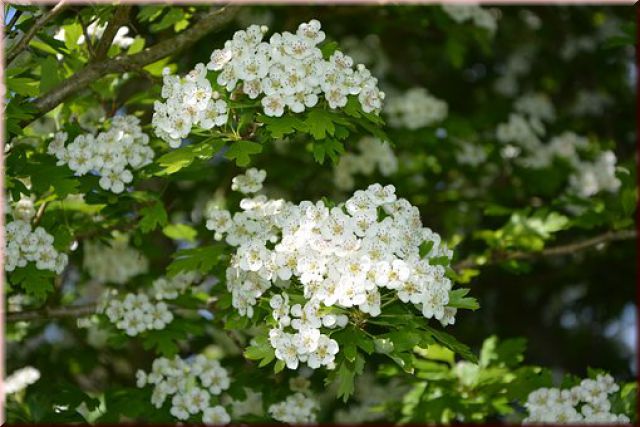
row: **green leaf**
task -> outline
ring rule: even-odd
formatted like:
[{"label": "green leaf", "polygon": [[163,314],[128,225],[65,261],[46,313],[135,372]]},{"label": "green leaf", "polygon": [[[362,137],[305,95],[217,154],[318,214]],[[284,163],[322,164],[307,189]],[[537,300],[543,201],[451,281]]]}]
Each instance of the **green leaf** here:
[{"label": "green leaf", "polygon": [[253,339],[254,343],[245,349],[244,353],[244,357],[250,360],[260,361],[258,367],[263,367],[265,366],[275,359],[275,353],[273,348],[270,344],[268,337],[263,335],[261,335]]},{"label": "green leaf", "polygon": [[153,349],[166,357],[171,357],[178,353],[179,348],[175,340],[180,337],[168,332],[165,330],[158,331],[154,330],[149,332],[143,341],[143,349],[148,350]]},{"label": "green leaf", "polygon": [[221,256],[223,252],[224,245],[214,245],[180,250],[173,255],[174,260],[167,268],[167,272],[169,276],[174,276],[182,271],[197,271],[204,275],[212,270],[221,260]]},{"label": "green leaf", "polygon": [[142,22],[151,22],[158,18],[162,13],[168,6],[164,5],[146,5],[144,6],[140,6],[140,10],[137,15],[137,18]]},{"label": "green leaf", "polygon": [[41,72],[40,89],[39,87],[41,93],[45,92],[56,86],[60,82],[60,78],[58,73],[59,65],[55,57],[51,56],[47,56],[41,63]]},{"label": "green leaf", "polygon": [[478,363],[478,359],[476,355],[472,353],[470,348],[466,345],[458,341],[456,338],[449,334],[439,330],[430,327],[425,325],[424,328],[427,331],[440,343],[451,350],[460,355],[466,359],[474,363]]},{"label": "green leaf", "polygon": [[465,297],[471,289],[465,288],[459,288],[449,292],[449,301],[447,306],[452,307],[464,309],[476,310],[480,307],[478,302],[475,298],[471,297]]},{"label": "green leaf", "polygon": [[53,281],[55,273],[49,270],[40,270],[36,268],[35,263],[30,262],[24,267],[16,268],[14,271],[8,274],[11,283],[15,285],[20,285],[24,290],[28,294],[40,301],[44,301],[49,293],[50,293],[54,290]]},{"label": "green leaf", "polygon": [[170,27],[184,19],[185,14],[183,10],[178,7],[173,7],[169,9],[169,10],[158,23],[154,24],[149,27],[151,32],[153,33],[161,31]]},{"label": "green leaf", "polygon": [[324,59],[329,59],[332,54],[337,50],[339,46],[337,42],[335,41],[331,41],[329,42],[323,43],[321,47],[320,48],[322,55]]},{"label": "green leaf", "polygon": [[307,126],[302,120],[297,117],[289,116],[284,116],[279,118],[260,115],[258,121],[265,124],[267,130],[274,139],[281,139],[286,135],[296,131],[307,132]]},{"label": "green leaf", "polygon": [[286,366],[284,361],[280,360],[278,360],[274,365],[274,373],[276,373],[276,374],[282,371],[284,368]]},{"label": "green leaf", "polygon": [[179,348],[177,344],[180,340],[188,339],[190,334],[194,336],[202,335],[205,330],[204,324],[196,320],[181,318],[176,318],[164,328],[166,329],[148,331],[144,333],[143,346],[146,350],[154,349],[166,357],[171,357],[178,353]]},{"label": "green leaf", "polygon": [[58,198],[62,199],[71,194],[77,193],[80,182],[73,174],[73,172],[66,166],[57,166],[51,157],[40,161],[31,161],[25,165],[23,172],[30,176],[32,185],[32,190],[38,194],[43,194],[53,188]]},{"label": "green leaf", "polygon": [[193,163],[197,159],[209,159],[225,145],[225,142],[218,139],[210,138],[198,143],[185,146],[174,150],[160,157],[157,162],[163,169],[155,174],[157,175],[169,175],[177,172]]},{"label": "green leaf", "polygon": [[250,164],[250,155],[255,154],[262,152],[262,146],[259,144],[251,141],[241,140],[232,143],[229,148],[229,150],[225,153],[225,157],[231,160],[235,160],[236,164],[241,167],[244,167]]},{"label": "green leaf", "polygon": [[83,34],[82,24],[75,22],[68,25],[63,26],[64,34],[65,34],[64,41],[66,47],[70,50],[75,50],[79,49],[78,40]]},{"label": "green leaf", "polygon": [[305,122],[309,133],[317,140],[321,140],[330,135],[334,135],[335,130],[334,119],[334,115],[326,110],[318,109],[313,109],[308,112]]},{"label": "green leaf", "polygon": [[136,35],[133,42],[128,49],[127,54],[130,55],[141,52],[144,48],[145,44],[145,39],[141,37],[137,36]]},{"label": "green leaf", "polygon": [[144,234],[154,230],[158,227],[164,227],[168,222],[167,213],[163,205],[159,200],[150,205],[140,209],[141,220],[138,225],[140,229]]},{"label": "green leaf", "polygon": [[23,77],[11,77],[6,80],[8,90],[15,93],[19,95],[27,96],[31,97],[39,95],[39,86],[37,81],[29,78]]},{"label": "green leaf", "polygon": [[337,163],[340,154],[343,154],[345,151],[344,145],[336,139],[324,139],[326,140],[318,141],[314,142],[313,147],[313,152],[314,158],[318,163],[323,164],[325,159],[325,156],[329,156],[333,163]]},{"label": "green leaf", "polygon": [[337,386],[337,398],[342,398],[345,403],[347,402],[349,398],[354,392],[354,386],[355,374],[354,370],[349,367],[347,362],[345,360],[340,366],[336,372]]},{"label": "green leaf", "polygon": [[163,228],[163,233],[168,237],[174,240],[185,240],[191,242],[195,241],[197,235],[197,231],[192,227],[186,224],[169,224]]}]

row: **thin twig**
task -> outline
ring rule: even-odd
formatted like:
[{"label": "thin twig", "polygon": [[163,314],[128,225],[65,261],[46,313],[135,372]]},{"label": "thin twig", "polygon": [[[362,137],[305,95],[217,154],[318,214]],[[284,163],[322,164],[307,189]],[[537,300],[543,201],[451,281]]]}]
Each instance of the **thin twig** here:
[{"label": "thin twig", "polygon": [[39,31],[52,19],[65,9],[67,5],[62,0],[46,13],[43,14],[25,34],[9,51],[6,58],[6,64],[9,64],[26,48],[28,44],[35,35]]},{"label": "thin twig", "polygon": [[202,15],[200,19],[190,28],[171,38],[158,43],[138,53],[132,55],[122,54],[116,57],[92,63],[63,81],[57,86],[34,101],[33,106],[37,109],[37,114],[29,119],[24,125],[51,110],[70,96],[93,83],[105,75],[136,70],[163,58],[180,52],[189,47],[208,34],[221,28],[230,21],[238,10],[238,6],[224,6],[212,10]]},{"label": "thin twig", "polygon": [[89,34],[88,33],[87,28],[81,14],[78,14],[78,18],[80,22],[83,32],[84,38],[85,36],[85,41],[90,57],[93,58],[95,57],[95,52],[93,47],[93,43]]},{"label": "thin twig", "polygon": [[109,21],[107,26],[94,51],[94,60],[99,61],[105,59],[116,35],[120,27],[128,20],[129,12],[132,6],[125,4],[126,5],[117,6],[113,18]]},{"label": "thin twig", "polygon": [[528,260],[537,258],[570,254],[609,242],[615,241],[635,239],[637,236],[636,230],[621,230],[617,231],[609,231],[597,236],[577,242],[552,247],[536,252],[517,251],[513,252],[493,252],[487,258],[485,262],[478,262],[476,257],[471,257],[463,260],[457,263],[453,266],[454,270],[459,271],[466,268],[474,268],[512,260]]},{"label": "thin twig", "polygon": [[38,226],[43,216],[45,210],[47,206],[48,202],[43,202],[40,206],[36,214],[33,222],[33,226],[34,228]]},{"label": "thin twig", "polygon": [[49,320],[53,319],[69,317],[81,317],[95,313],[97,305],[94,302],[89,304],[52,308],[46,308],[35,310],[16,312],[10,312],[6,314],[5,322],[12,322],[45,319]]},{"label": "thin twig", "polygon": [[[94,314],[99,306],[96,302],[79,305],[75,305],[60,307],[45,307],[38,309],[13,312],[6,313],[5,321],[9,323],[19,321],[42,320],[48,320],[72,317],[79,318]],[[211,308],[207,306],[192,308],[181,307],[174,305],[169,306],[176,312],[190,313],[203,309],[208,310]]]}]

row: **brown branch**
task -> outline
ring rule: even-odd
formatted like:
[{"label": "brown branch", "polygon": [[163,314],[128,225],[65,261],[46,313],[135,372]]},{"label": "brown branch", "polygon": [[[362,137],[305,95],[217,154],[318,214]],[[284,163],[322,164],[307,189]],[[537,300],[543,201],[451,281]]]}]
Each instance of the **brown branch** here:
[{"label": "brown branch", "polygon": [[544,257],[564,255],[575,253],[602,244],[615,241],[635,239],[637,236],[636,230],[627,229],[629,230],[609,231],[597,236],[577,242],[552,247],[536,252],[517,251],[511,252],[494,252],[490,253],[486,260],[481,262],[476,259],[479,257],[471,257],[463,260],[457,263],[453,266],[454,270],[459,271],[466,268],[473,268],[514,260],[529,260]]},{"label": "brown branch", "polygon": [[12,322],[34,320],[48,320],[69,317],[81,317],[95,313],[97,305],[94,303],[89,304],[54,308],[44,308],[42,309],[7,313],[5,319],[6,322]]},{"label": "brown branch", "polygon": [[226,5],[220,8],[216,8],[203,14],[199,20],[190,28],[171,38],[158,43],[136,54],[130,55],[123,54],[110,59],[92,63],[76,73],[34,101],[33,105],[39,111],[31,121],[51,110],[73,94],[88,86],[104,76],[112,73],[132,71],[157,61],[167,56],[175,54],[189,47],[208,34],[214,31],[219,30],[226,24],[231,21],[239,7]]},{"label": "brown branch", "polygon": [[[40,309],[12,312],[6,313],[5,321],[9,323],[19,321],[42,320],[50,320],[70,317],[81,318],[96,313],[98,306],[96,302],[79,305],[75,305],[55,308],[44,307]],[[189,313],[203,309],[207,310],[211,309],[209,305],[193,308],[180,307],[170,304],[169,305],[176,312]]]},{"label": "brown branch", "polygon": [[50,10],[42,15],[17,43],[11,48],[7,54],[6,61],[6,65],[10,64],[27,46],[30,41],[36,34],[39,31],[52,19],[65,9],[67,6],[63,0],[58,3]]},{"label": "brown branch", "polygon": [[119,29],[128,19],[129,13],[132,6],[124,4],[126,5],[117,6],[113,17],[109,22],[102,36],[95,49],[94,60],[96,61],[100,61],[106,58],[108,52]]}]

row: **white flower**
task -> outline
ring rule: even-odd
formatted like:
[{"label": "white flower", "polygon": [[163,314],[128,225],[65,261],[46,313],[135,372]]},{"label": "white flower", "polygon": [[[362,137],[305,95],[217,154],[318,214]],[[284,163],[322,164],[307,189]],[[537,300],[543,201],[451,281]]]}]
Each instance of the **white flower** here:
[{"label": "white flower", "polygon": [[434,97],[424,88],[415,87],[410,89],[403,94],[398,96],[390,96],[385,106],[384,111],[390,125],[394,127],[412,129],[417,129],[432,125],[445,119],[448,113],[448,106],[445,102]]},{"label": "white flower", "polygon": [[101,283],[107,283],[124,284],[131,278],[148,271],[148,260],[137,250],[129,246],[128,242],[129,240],[128,236],[123,234],[114,234],[107,245],[97,241],[96,242],[88,241],[84,243],[83,251],[84,255],[83,260],[83,267],[89,274],[91,278]]},{"label": "white flower", "polygon": [[530,393],[524,406],[528,412],[528,417],[524,419],[524,423],[587,424],[595,424],[606,423],[611,424],[628,422],[628,418],[622,414],[618,415],[610,412],[611,404],[608,398],[608,394],[613,393],[619,389],[613,378],[607,375],[600,375],[595,379],[585,379],[578,385],[570,389],[544,388],[537,389]]},{"label": "white flower", "polygon": [[318,408],[318,404],[310,398],[299,392],[292,395],[288,396],[286,400],[272,405],[268,409],[269,413],[275,420],[291,424],[307,424],[314,423],[316,419],[315,412]]},{"label": "white flower", "polygon": [[[327,336],[326,328],[345,328],[350,316],[333,310],[360,310],[373,316],[381,314],[381,296],[384,291],[385,299],[395,294],[404,302],[412,304],[428,318],[435,318],[445,325],[454,323],[456,310],[447,307],[452,282],[444,276],[445,267],[429,265],[431,257],[452,257],[452,251],[448,250],[437,234],[422,226],[419,211],[404,199],[397,199],[394,186],[375,184],[358,191],[344,203],[330,209],[322,202],[303,201],[298,204],[269,199],[262,195],[240,201],[241,211],[231,216],[212,205],[207,216],[218,238],[226,237],[226,242],[236,248],[226,272],[226,285],[232,297],[232,305],[243,316],[252,317],[254,308],[263,298],[267,299],[275,325],[270,331],[269,338],[277,359],[283,361],[289,369],[296,369],[303,363],[314,369],[323,366],[332,369],[338,345]],[[235,180],[233,188],[242,189],[257,171],[253,170]],[[292,304],[289,289],[294,286],[301,291],[304,302]],[[431,250],[420,258],[420,245],[430,242]],[[219,216],[221,225],[214,224]],[[264,175],[259,180],[261,186]]]},{"label": "white flower", "polygon": [[[32,207],[27,200],[22,200],[13,211],[14,216],[16,219],[6,224],[5,233],[5,271],[12,271],[17,267],[25,267],[30,262],[34,262],[37,269],[44,270],[50,270],[59,274],[63,271],[67,264],[68,259],[66,254],[58,253],[54,246],[54,237],[48,233],[43,227],[38,227],[33,231],[29,219]],[[19,219],[23,218],[28,220]]]},{"label": "white flower", "polygon": [[14,372],[4,380],[4,392],[7,394],[12,394],[24,389],[31,384],[35,383],[40,377],[40,371],[30,366],[28,366],[18,370]]},{"label": "white flower", "polygon": [[58,164],[66,163],[79,177],[95,170],[100,176],[99,184],[101,188],[118,194],[125,190],[125,184],[131,183],[133,179],[132,170],[138,169],[150,163],[154,156],[153,150],[148,146],[149,140],[148,135],[144,134],[139,124],[139,119],[134,116],[117,116],[112,119],[110,130],[95,135],[90,134],[77,136],[74,141],[65,147],[66,134],[56,134],[54,141],[49,147],[48,152],[58,158]]},{"label": "white flower", "polygon": [[217,405],[218,406],[206,408],[203,413],[202,422],[206,424],[217,425],[224,425],[230,423],[230,417],[224,407]]},{"label": "white flower", "polygon": [[266,177],[266,171],[253,168],[251,168],[246,171],[244,175],[239,175],[233,178],[231,186],[232,190],[241,192],[244,194],[256,193],[262,189],[262,185]]},{"label": "white flower", "polygon": [[[364,112],[378,114],[385,96],[377,87],[377,81],[362,63],[354,67],[353,59],[339,51],[334,52],[328,61],[323,59],[322,53],[317,45],[326,39],[319,21],[313,20],[300,24],[295,34],[287,32],[273,34],[267,42],[262,40],[266,29],[253,25],[245,30],[236,31],[231,40],[226,41],[223,48],[214,50],[207,65],[197,64],[194,70],[183,77],[173,76],[165,71],[161,93],[165,101],[154,103],[154,112],[152,122],[156,135],[168,142],[172,148],[179,147],[182,138],[186,138],[194,126],[206,129],[223,126],[229,118],[228,108],[211,89],[206,70],[213,71],[216,82],[228,92],[232,92],[240,85],[242,91],[252,99],[259,99],[265,116],[281,117],[287,109],[294,113],[300,113],[316,105],[323,96],[331,108],[345,107],[349,95],[356,95]],[[57,145],[50,150],[58,150]]]}]

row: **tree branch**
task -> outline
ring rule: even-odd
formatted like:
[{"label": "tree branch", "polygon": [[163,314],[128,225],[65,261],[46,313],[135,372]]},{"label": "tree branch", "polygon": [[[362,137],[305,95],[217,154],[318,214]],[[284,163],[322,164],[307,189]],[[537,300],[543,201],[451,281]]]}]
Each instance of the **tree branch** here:
[{"label": "tree branch", "polygon": [[517,251],[511,252],[494,252],[490,253],[486,260],[481,262],[477,260],[477,257],[471,257],[463,260],[457,263],[453,266],[454,270],[459,271],[466,268],[474,268],[506,261],[515,260],[526,260],[544,257],[570,254],[609,242],[623,240],[635,239],[637,236],[636,230],[627,229],[629,230],[609,231],[597,236],[577,242],[552,247],[536,252]]},{"label": "tree branch", "polygon": [[111,73],[131,71],[155,62],[167,56],[175,54],[189,47],[208,34],[219,29],[224,25],[231,21],[239,7],[227,5],[210,11],[202,15],[201,19],[190,28],[171,38],[158,43],[134,55],[120,55],[114,58],[92,63],[76,73],[33,102],[38,114],[32,120],[53,109],[68,97],[106,75]]},{"label": "tree branch", "polygon": [[95,49],[94,61],[100,61],[106,58],[107,54],[120,27],[127,21],[131,7],[131,5],[125,4],[126,5],[117,6],[113,17],[109,22],[102,36]]},{"label": "tree branch", "polygon": [[54,308],[46,308],[35,310],[15,312],[7,312],[5,319],[6,322],[12,322],[43,319],[49,320],[58,318],[73,317],[81,317],[95,313],[97,305],[94,303],[89,304]]},{"label": "tree branch", "polygon": [[40,30],[53,18],[65,9],[67,5],[65,4],[64,0],[62,0],[47,12],[43,14],[25,34],[9,51],[6,58],[6,65],[8,65],[25,49],[30,41],[36,34]]},{"label": "tree branch", "polygon": [[[48,320],[71,317],[79,318],[89,315],[95,314],[98,306],[98,304],[94,302],[80,305],[76,305],[52,308],[44,307],[40,309],[12,312],[6,313],[5,321],[9,323],[21,321],[40,320]],[[207,310],[210,309],[209,305],[195,308],[189,308],[179,307],[169,304],[175,312],[191,312],[203,309]]]}]

